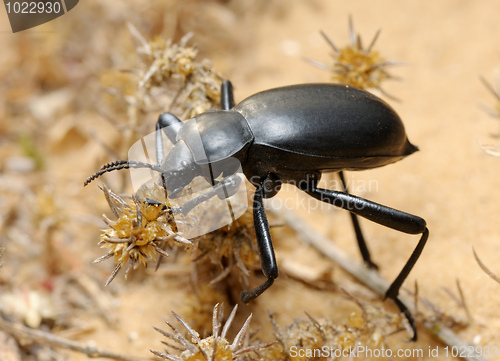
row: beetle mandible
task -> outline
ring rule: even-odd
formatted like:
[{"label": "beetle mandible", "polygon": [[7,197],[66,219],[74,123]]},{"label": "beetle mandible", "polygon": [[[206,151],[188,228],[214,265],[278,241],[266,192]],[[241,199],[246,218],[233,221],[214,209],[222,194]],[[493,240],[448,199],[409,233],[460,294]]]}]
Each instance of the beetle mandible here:
[{"label": "beetle mandible", "polygon": [[[247,98],[235,106],[232,86],[229,81],[223,81],[221,93],[221,110],[211,110],[194,117],[194,121],[182,122],[170,112],[161,114],[156,126],[157,131],[162,129],[175,145],[164,158],[160,132],[158,131],[156,149],[159,165],[127,161],[110,163],[88,179],[86,183],[109,171],[128,168],[150,168],[160,173],[166,189],[173,190],[170,196],[174,197],[196,177],[201,175],[209,181],[222,176],[211,192],[184,205],[180,211],[184,214],[208,198],[217,195],[222,199],[230,196],[238,183],[234,159],[238,160],[246,177],[256,188],[253,200],[253,216],[262,269],[267,279],[254,289],[242,292],[241,299],[246,303],[256,298],[272,285],[279,273],[267,218],[263,205],[263,199],[275,196],[283,183],[290,183],[315,198],[349,211],[362,257],[369,268],[377,268],[372,261],[357,218],[359,216],[393,229],[410,234],[422,234],[418,244],[400,273],[387,290],[385,297],[393,300],[408,319],[414,332],[413,341],[417,338],[416,327],[412,316],[408,309],[398,298],[399,289],[420,256],[429,235],[425,219],[349,194],[343,174],[343,170],[363,170],[383,166],[397,161],[419,150],[409,142],[401,119],[389,105],[371,93],[344,85],[324,84],[308,84],[288,86],[260,92]],[[344,191],[327,190],[316,186],[324,172],[338,172]],[[203,165],[210,165],[210,175],[201,170]],[[198,149],[200,136],[203,149]]]}]

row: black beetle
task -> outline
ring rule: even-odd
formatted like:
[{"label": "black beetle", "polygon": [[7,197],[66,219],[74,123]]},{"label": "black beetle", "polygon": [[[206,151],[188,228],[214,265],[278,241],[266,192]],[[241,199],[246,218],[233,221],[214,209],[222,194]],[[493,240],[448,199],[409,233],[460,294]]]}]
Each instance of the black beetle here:
[{"label": "black beetle", "polygon": [[[356,216],[360,216],[393,229],[410,234],[422,234],[417,246],[399,275],[386,291],[385,298],[392,298],[408,319],[414,331],[413,340],[417,338],[416,328],[409,310],[398,298],[399,289],[423,250],[429,233],[424,219],[349,194],[342,171],[347,170],[362,170],[383,166],[397,161],[415,152],[417,148],[409,142],[402,122],[394,110],[382,100],[368,92],[347,86],[328,84],[308,84],[283,87],[264,91],[251,96],[234,106],[231,82],[225,81],[222,86],[221,110],[211,110],[196,116],[194,121],[182,122],[171,113],[162,113],[157,123],[157,130],[163,129],[175,145],[165,158],[162,153],[161,136],[157,131],[157,157],[160,165],[121,161],[108,164],[87,180],[86,184],[102,174],[114,170],[128,168],[150,168],[161,173],[165,188],[173,190],[172,197],[189,184],[195,176],[202,175],[208,180],[223,177],[211,193],[183,206],[181,211],[185,213],[204,200],[216,194],[221,198],[228,197],[238,182],[233,176],[236,169],[234,159],[238,160],[246,177],[256,188],[253,203],[254,223],[263,272],[267,280],[252,290],[242,292],[241,298],[244,303],[253,300],[271,286],[279,274],[269,227],[263,204],[263,198],[270,198],[277,194],[282,183],[291,183],[315,198],[350,211],[359,247],[364,260],[369,267],[376,268],[371,259]],[[338,172],[344,192],[316,188],[323,172]],[[209,164],[210,175],[200,166]]]}]

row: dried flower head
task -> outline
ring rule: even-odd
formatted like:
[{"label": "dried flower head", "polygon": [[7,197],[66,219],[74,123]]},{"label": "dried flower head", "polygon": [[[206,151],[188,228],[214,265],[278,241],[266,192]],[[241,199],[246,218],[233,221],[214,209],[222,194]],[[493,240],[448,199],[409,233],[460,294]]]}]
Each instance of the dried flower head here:
[{"label": "dried flower head", "polygon": [[323,32],[320,33],[333,50],[333,64],[330,66],[314,61],[310,62],[321,68],[331,71],[332,80],[337,83],[364,89],[377,89],[385,95],[393,98],[382,90],[381,86],[384,81],[396,78],[387,72],[389,66],[402,64],[396,62],[384,59],[374,48],[375,43],[380,33],[380,28],[376,33],[368,47],[364,48],[360,35],[356,35],[353,26],[351,16],[349,19],[349,26],[350,44],[342,48],[338,48],[328,36]]},{"label": "dried flower head", "polygon": [[208,59],[197,60],[198,50],[193,46],[188,46],[188,42],[192,37],[193,33],[188,33],[177,43],[173,43],[171,39],[166,40],[159,38],[147,42],[133,26],[128,26],[138,45],[136,50],[141,62],[141,69],[134,71],[139,74],[138,93],[144,90],[144,99],[155,98],[161,89],[167,89],[171,92],[168,101],[162,104],[170,104],[168,111],[175,113],[182,119],[191,118],[198,114],[219,106],[220,101],[222,77],[213,70],[212,64]]},{"label": "dried flower head", "polygon": [[161,187],[153,182],[143,186],[128,202],[110,190],[105,186],[101,187],[108,203],[117,220],[112,222],[108,217],[104,216],[104,222],[110,227],[103,231],[99,245],[103,248],[109,249],[108,254],[95,260],[95,263],[100,262],[112,257],[117,265],[105,284],[108,285],[115,277],[122,267],[128,263],[127,275],[130,269],[142,265],[146,266],[148,261],[157,260],[158,256],[169,256],[164,248],[167,243],[179,245],[179,244],[191,246],[191,242],[181,237],[177,232],[172,211]]},{"label": "dried flower head", "polygon": [[[279,328],[271,312],[269,316],[275,331],[275,337],[280,343],[261,352],[262,359],[279,359],[302,360],[308,359],[321,360],[331,360],[335,350],[351,350],[360,345],[375,349],[388,348],[385,337],[390,334],[400,329],[401,316],[389,314],[383,310],[362,304],[358,300],[347,294],[361,309],[350,314],[344,324],[335,324],[326,319],[317,319],[306,312],[307,319],[299,319],[286,328]],[[326,349],[331,350],[329,354],[323,354],[315,358],[310,355],[296,355],[290,353],[294,348],[298,348],[309,351]]]},{"label": "dried flower head", "polygon": [[214,284],[223,280],[229,275],[233,269],[237,270],[238,283],[242,284],[244,287],[248,287],[249,281],[250,270],[259,269],[260,261],[259,255],[255,238],[252,210],[248,208],[243,215],[228,225],[201,237],[198,242],[198,268],[204,268],[201,264],[208,260],[213,270],[213,264],[217,269],[218,275],[210,282]]},{"label": "dried flower head", "polygon": [[249,346],[249,341],[247,335],[250,321],[253,316],[250,315],[231,343],[226,338],[229,329],[235,316],[237,309],[237,304],[233,309],[228,319],[222,328],[222,321],[223,313],[222,306],[216,305],[213,310],[212,327],[213,334],[207,338],[201,339],[199,333],[189,326],[185,320],[172,311],[174,317],[182,324],[188,333],[189,337],[185,337],[174,327],[170,323],[166,322],[168,326],[172,329],[173,333],[169,333],[157,328],[156,330],[169,339],[177,343],[179,345],[173,345],[163,341],[166,346],[177,351],[181,353],[177,356],[167,353],[151,350],[153,354],[163,359],[175,361],[203,361],[201,360],[225,361],[238,360],[243,359],[246,354],[263,349],[273,344],[272,343]]}]

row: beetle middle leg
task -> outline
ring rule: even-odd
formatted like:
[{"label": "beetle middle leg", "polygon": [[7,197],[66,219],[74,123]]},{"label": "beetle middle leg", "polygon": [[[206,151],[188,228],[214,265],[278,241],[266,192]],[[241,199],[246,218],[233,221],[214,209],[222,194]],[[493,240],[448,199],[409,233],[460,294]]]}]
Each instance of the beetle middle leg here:
[{"label": "beetle middle leg", "polygon": [[262,270],[267,279],[267,280],[252,290],[246,291],[242,291],[241,295],[241,299],[245,304],[256,298],[272,285],[274,281],[278,276],[278,268],[273,246],[268,222],[263,203],[264,191],[264,180],[256,189],[253,202],[253,212],[254,224],[260,257]]},{"label": "beetle middle leg", "polygon": [[[248,303],[260,295],[270,287],[278,276],[278,268],[274,251],[268,222],[263,203],[263,199],[265,191],[265,179],[263,179],[256,189],[253,202],[253,216],[257,242],[260,256],[262,271],[268,279],[252,290],[241,292],[241,299],[244,303]],[[224,110],[229,110],[234,107],[234,98],[232,84],[226,80],[221,84],[221,108]]]},{"label": "beetle middle leg", "polygon": [[[351,212],[349,212],[355,233],[359,249],[363,259],[367,267],[378,270],[378,266],[371,260],[371,256],[361,229],[357,215]],[[344,175],[341,170],[338,174],[340,178],[343,189],[345,193],[349,193],[345,180]]]},{"label": "beetle middle leg", "polygon": [[397,210],[347,193],[317,188],[315,180],[306,185],[302,185],[301,189],[313,197],[319,200],[347,210],[357,215],[390,228],[409,234],[421,234],[419,242],[404,267],[385,293],[385,297],[394,300],[400,311],[404,313],[408,320],[414,332],[412,340],[416,341],[417,337],[416,326],[413,317],[408,309],[398,298],[399,291],[403,283],[420,256],[427,241],[429,234],[425,220],[420,217]]}]

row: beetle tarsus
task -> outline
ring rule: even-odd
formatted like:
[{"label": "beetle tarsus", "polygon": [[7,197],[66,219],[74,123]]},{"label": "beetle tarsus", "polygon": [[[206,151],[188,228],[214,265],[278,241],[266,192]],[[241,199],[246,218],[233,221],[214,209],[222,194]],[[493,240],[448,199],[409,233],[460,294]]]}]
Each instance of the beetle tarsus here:
[{"label": "beetle tarsus", "polygon": [[247,303],[251,302],[253,300],[259,296],[269,288],[274,282],[274,278],[268,278],[267,280],[255,288],[251,290],[247,291],[242,291],[240,297],[242,302]]},{"label": "beetle tarsus", "polygon": [[408,321],[413,331],[413,335],[411,339],[408,341],[417,341],[418,337],[416,325],[415,321],[411,313],[404,303],[402,302],[396,297],[393,300],[403,314],[404,314]]}]

